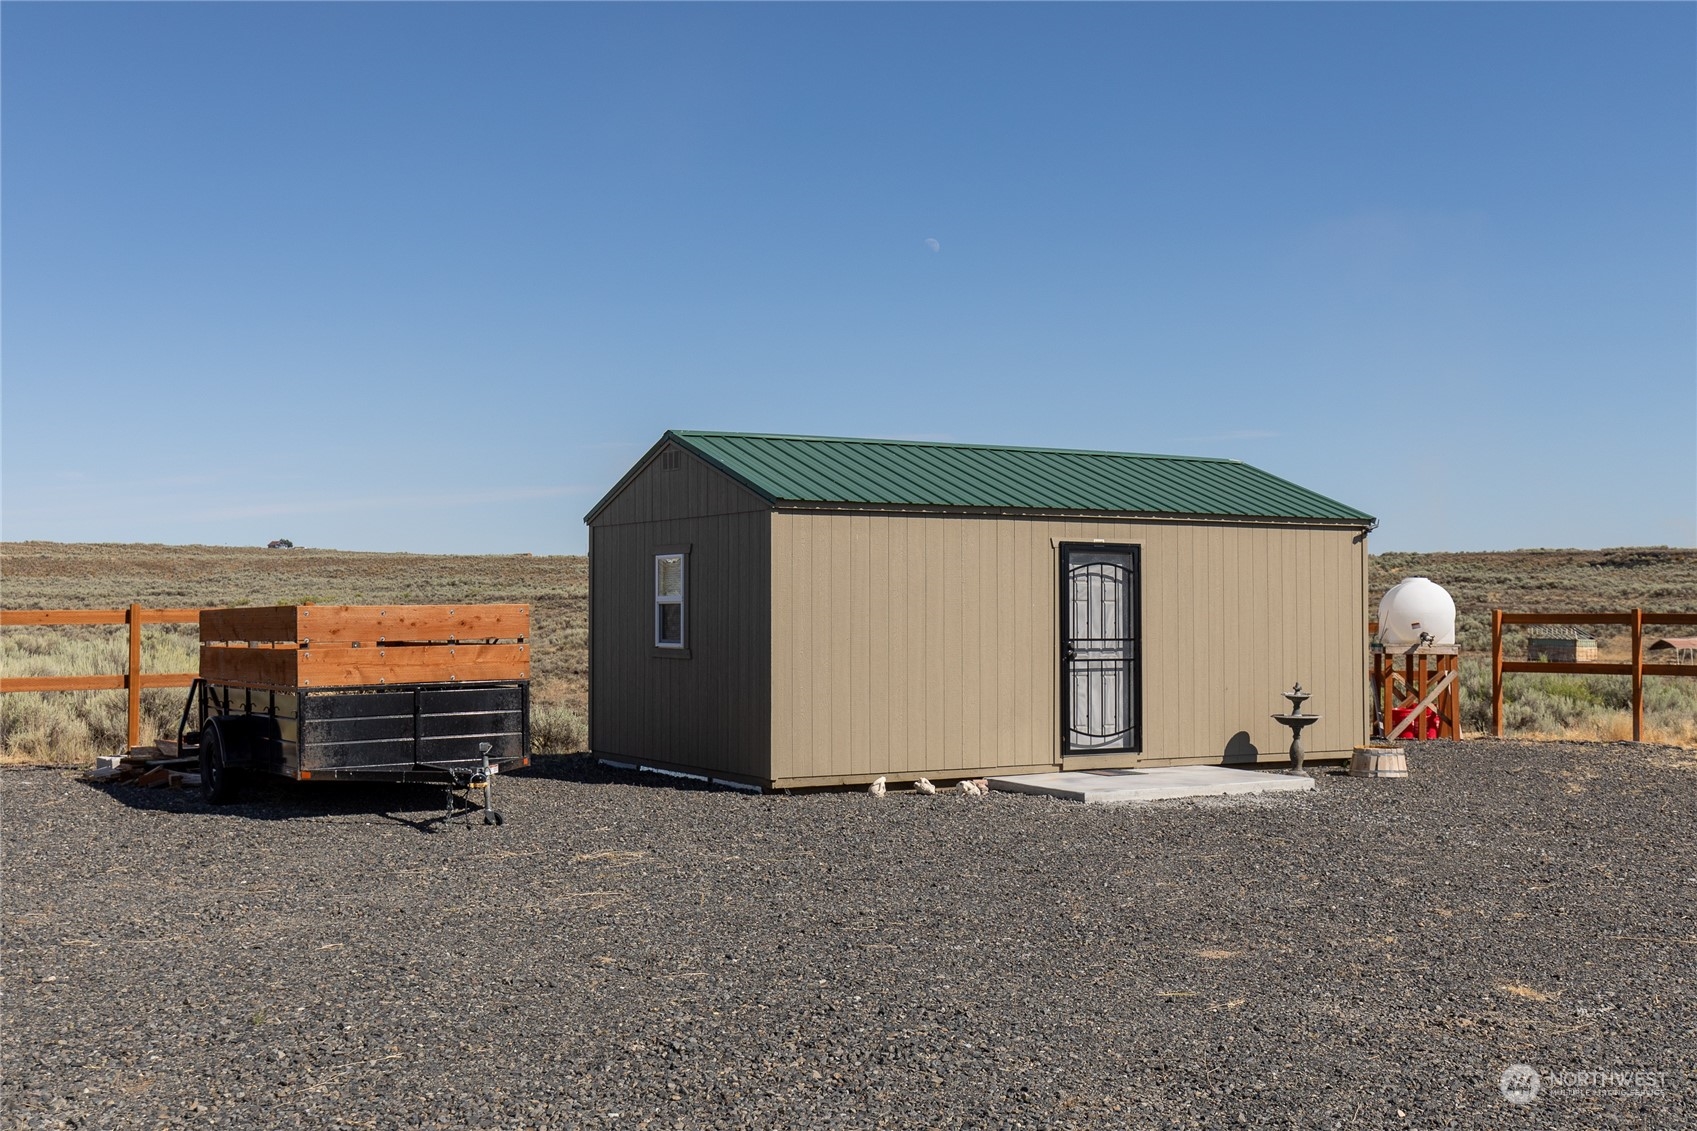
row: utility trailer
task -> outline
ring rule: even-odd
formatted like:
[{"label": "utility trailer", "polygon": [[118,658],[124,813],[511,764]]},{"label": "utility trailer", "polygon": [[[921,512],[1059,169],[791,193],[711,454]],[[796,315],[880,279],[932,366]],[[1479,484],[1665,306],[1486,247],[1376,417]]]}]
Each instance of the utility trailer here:
[{"label": "utility trailer", "polygon": [[234,799],[245,776],[264,774],[304,781],[434,782],[444,787],[449,818],[459,800],[480,792],[485,824],[501,823],[490,794],[495,775],[529,763],[529,609],[525,605],[383,606],[286,605],[202,610],[200,668],[179,723],[179,743],[185,756],[198,750],[202,795],[214,805]]}]

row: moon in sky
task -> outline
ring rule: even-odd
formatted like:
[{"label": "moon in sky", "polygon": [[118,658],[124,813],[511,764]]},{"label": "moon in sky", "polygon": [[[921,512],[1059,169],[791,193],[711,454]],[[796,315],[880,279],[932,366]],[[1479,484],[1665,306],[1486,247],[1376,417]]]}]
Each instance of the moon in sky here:
[{"label": "moon in sky", "polygon": [[923,242],[926,247],[933,253],[940,251],[940,242],[934,238],[926,238]]}]

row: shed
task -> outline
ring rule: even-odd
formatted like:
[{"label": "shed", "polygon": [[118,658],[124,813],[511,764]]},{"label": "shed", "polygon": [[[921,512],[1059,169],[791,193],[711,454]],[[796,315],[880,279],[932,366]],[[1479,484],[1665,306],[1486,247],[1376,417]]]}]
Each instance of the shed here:
[{"label": "shed", "polygon": [[[1645,650],[1647,658],[1659,662],[1690,663],[1697,662],[1697,637],[1664,637],[1656,640],[1647,645]],[[1652,652],[1657,654],[1652,657],[1648,656]]]},{"label": "shed", "polygon": [[1598,659],[1597,642],[1591,634],[1575,628],[1564,626],[1539,627],[1534,635],[1529,636],[1527,646],[1527,660],[1535,662],[1588,662]]},{"label": "shed", "polygon": [[599,757],[771,788],[1098,768],[1286,761],[1290,733],[1269,716],[1287,706],[1280,693],[1300,680],[1323,719],[1303,734],[1310,757],[1345,756],[1368,735],[1367,538],[1372,516],[1243,463],[1223,459],[882,440],[668,431],[590,512],[590,746]]}]

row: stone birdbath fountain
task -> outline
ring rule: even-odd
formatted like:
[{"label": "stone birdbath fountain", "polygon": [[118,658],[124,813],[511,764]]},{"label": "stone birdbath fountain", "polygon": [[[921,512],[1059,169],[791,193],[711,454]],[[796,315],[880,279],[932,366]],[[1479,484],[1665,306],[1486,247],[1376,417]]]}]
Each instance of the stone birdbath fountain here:
[{"label": "stone birdbath fountain", "polygon": [[1283,693],[1291,705],[1289,713],[1271,715],[1274,720],[1291,728],[1293,736],[1289,752],[1291,763],[1290,773],[1299,774],[1303,772],[1304,751],[1301,742],[1301,735],[1304,728],[1320,720],[1322,715],[1303,713],[1302,705],[1312,695],[1302,690],[1300,683],[1295,683],[1291,691]]}]

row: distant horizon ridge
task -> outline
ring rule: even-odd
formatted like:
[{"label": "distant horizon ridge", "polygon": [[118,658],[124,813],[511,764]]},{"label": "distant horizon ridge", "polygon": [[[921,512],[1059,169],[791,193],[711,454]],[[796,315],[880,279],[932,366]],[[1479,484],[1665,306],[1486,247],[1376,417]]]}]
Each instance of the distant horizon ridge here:
[{"label": "distant horizon ridge", "polygon": [[[1520,547],[1509,549],[1439,549],[1425,550],[1391,549],[1369,552],[1375,558],[1401,554],[1428,556],[1449,554],[1459,555],[1547,553],[1595,553],[1660,551],[1697,553],[1697,546],[1676,546],[1665,544],[1645,544],[1595,547],[1561,546]],[[34,546],[79,547],[152,547],[181,550],[271,550],[265,543],[170,543],[145,541],[123,542],[69,542],[39,539],[11,540],[0,538],[0,557],[7,548]],[[507,551],[433,551],[353,549],[295,544],[290,549],[297,551],[430,557],[508,557],[519,556],[576,558],[587,557],[586,553],[552,553],[525,550]]]}]

